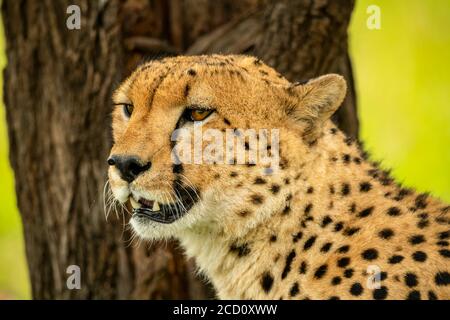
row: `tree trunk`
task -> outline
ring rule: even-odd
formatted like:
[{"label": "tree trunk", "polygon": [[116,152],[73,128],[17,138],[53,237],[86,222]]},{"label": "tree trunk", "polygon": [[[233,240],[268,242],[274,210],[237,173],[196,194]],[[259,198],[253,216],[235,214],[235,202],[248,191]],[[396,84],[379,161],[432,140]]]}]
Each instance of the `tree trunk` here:
[{"label": "tree trunk", "polygon": [[[178,0],[76,1],[82,10],[81,30],[68,30],[66,26],[66,9],[73,1],[3,0],[2,12],[6,35],[8,64],[4,74],[4,94],[10,142],[10,158],[15,174],[17,196],[24,227],[27,258],[30,272],[33,297],[38,299],[95,298],[183,299],[212,297],[211,289],[194,277],[192,262],[187,262],[174,244],[164,245],[129,244],[130,232],[124,225],[129,216],[104,220],[103,193],[106,180],[106,160],[111,144],[110,129],[111,93],[117,83],[145,58],[168,54],[225,52],[255,54],[293,80],[302,80],[330,72],[338,72],[345,76],[350,85],[349,96],[336,119],[339,125],[351,135],[356,136],[358,127],[350,62],[347,53],[347,28],[353,6],[353,1],[286,0],[274,2],[261,0]],[[78,265],[81,271],[81,290],[71,290],[66,287],[67,269],[71,265]]]}]

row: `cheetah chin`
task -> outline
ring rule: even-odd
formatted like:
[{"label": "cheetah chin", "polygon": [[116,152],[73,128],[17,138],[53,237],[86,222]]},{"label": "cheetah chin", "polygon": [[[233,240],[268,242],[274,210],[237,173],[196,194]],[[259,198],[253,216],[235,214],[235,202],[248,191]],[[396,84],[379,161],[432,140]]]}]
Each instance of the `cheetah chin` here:
[{"label": "cheetah chin", "polygon": [[[175,238],[180,242],[187,256],[194,258],[199,268],[212,282],[221,299],[450,299],[450,206],[428,194],[421,194],[400,185],[368,158],[357,142],[348,137],[329,120],[341,104],[346,94],[346,83],[342,76],[333,74],[325,75],[304,83],[291,83],[276,71],[254,57],[234,55],[226,56],[213,55],[166,58],[145,63],[120,85],[114,94],[113,129],[113,145],[108,162],[109,185],[116,200],[133,208],[130,224],[138,235],[149,240]],[[202,139],[196,139],[200,131]]]}]

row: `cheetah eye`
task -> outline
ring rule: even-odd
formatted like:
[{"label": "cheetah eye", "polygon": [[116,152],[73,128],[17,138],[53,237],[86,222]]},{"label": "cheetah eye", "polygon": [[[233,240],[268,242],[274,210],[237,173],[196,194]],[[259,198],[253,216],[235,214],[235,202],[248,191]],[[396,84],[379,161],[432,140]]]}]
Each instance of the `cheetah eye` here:
[{"label": "cheetah eye", "polygon": [[132,104],[122,104],[123,106],[123,111],[126,117],[129,118],[131,117],[134,107]]},{"label": "cheetah eye", "polygon": [[201,121],[207,118],[212,112],[211,110],[192,110],[190,113],[190,117],[192,121]]},{"label": "cheetah eye", "polygon": [[210,109],[194,108],[188,108],[184,111],[183,116],[183,118],[188,121],[202,121],[204,120],[215,111]]}]

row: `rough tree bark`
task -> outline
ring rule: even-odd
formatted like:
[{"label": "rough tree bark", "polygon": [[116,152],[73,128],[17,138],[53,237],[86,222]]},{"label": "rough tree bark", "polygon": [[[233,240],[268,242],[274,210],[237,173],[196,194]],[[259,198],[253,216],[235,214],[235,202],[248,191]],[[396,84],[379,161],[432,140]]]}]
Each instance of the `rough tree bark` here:
[{"label": "rough tree bark", "polygon": [[[211,297],[210,289],[193,276],[193,267],[176,248],[176,244],[147,246],[143,244],[136,246],[128,244],[129,230],[124,230],[122,218],[105,221],[103,205],[103,189],[106,179],[106,160],[111,142],[109,125],[111,108],[110,95],[116,84],[143,59],[168,54],[192,54],[217,52],[255,54],[293,80],[303,80],[329,72],[342,73],[350,83],[349,97],[336,119],[337,123],[352,136],[357,136],[358,126],[350,61],[347,52],[347,28],[353,7],[353,0],[286,0],[273,2],[266,0],[192,0],[62,1],[3,0],[2,12],[6,35],[8,64],[4,74],[4,94],[10,142],[10,160],[15,173],[17,199],[23,222],[33,298],[140,298],[144,299],[195,298]],[[66,8],[71,4],[79,4],[82,14],[81,30],[70,31],[66,27]],[[81,290],[68,290],[66,286],[66,268],[70,265],[80,265],[82,284]]]}]

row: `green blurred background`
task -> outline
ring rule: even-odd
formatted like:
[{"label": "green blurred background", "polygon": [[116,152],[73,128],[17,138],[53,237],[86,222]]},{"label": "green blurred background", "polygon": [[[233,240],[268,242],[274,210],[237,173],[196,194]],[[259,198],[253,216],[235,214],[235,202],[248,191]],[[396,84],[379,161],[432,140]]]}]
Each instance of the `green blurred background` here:
[{"label": "green blurred background", "polygon": [[[357,0],[350,30],[350,48],[357,88],[359,115],[361,122],[361,137],[374,160],[383,160],[384,167],[393,169],[393,175],[400,181],[421,191],[429,191],[445,200],[450,202],[450,125],[450,1],[446,0],[425,1],[421,0]],[[0,269],[0,298],[30,298],[30,289],[27,273],[21,224],[16,205],[13,178],[8,159],[8,148],[4,109],[2,104],[0,110]],[[366,12],[368,5],[377,4],[381,9],[381,30],[369,30],[366,25],[368,16]],[[4,37],[0,35],[0,66],[3,70],[6,61],[4,50]]]}]

